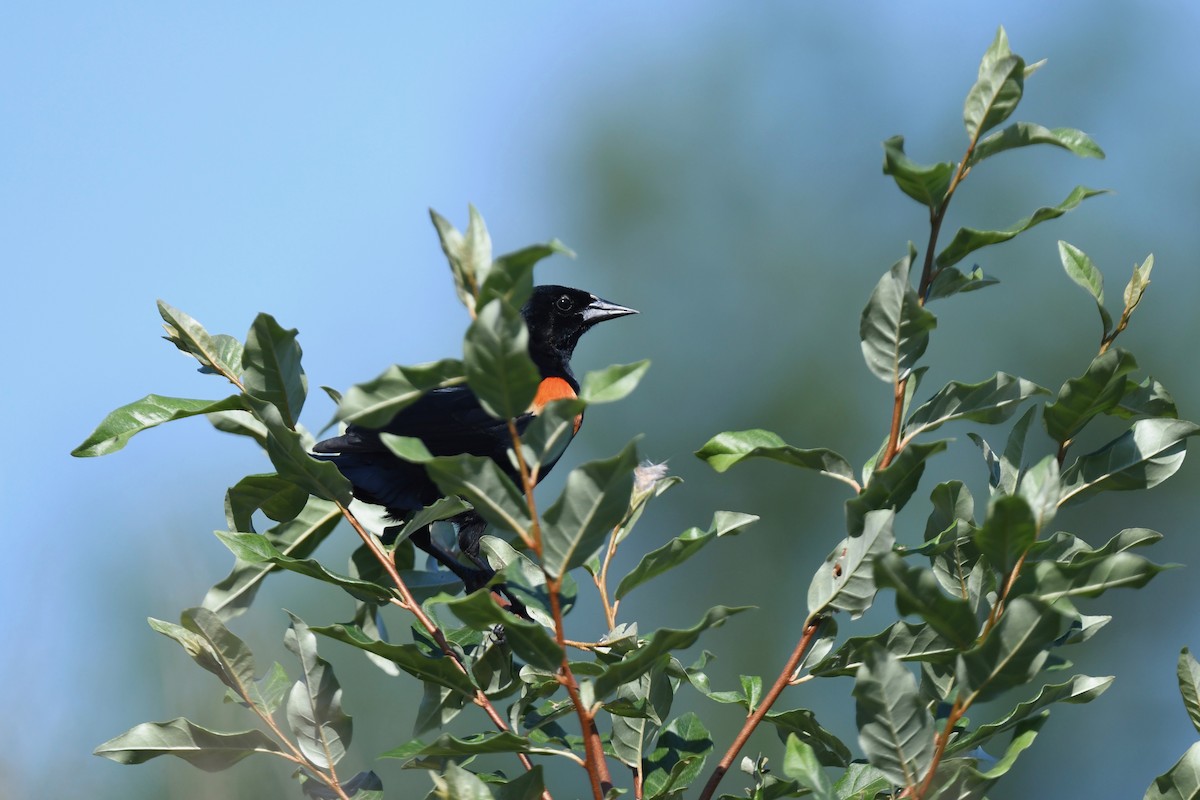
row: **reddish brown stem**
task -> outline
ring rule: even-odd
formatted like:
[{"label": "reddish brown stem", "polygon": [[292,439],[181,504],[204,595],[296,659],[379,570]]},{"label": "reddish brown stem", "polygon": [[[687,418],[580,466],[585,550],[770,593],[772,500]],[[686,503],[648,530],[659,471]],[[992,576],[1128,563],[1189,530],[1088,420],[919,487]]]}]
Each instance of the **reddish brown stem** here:
[{"label": "reddish brown stem", "polygon": [[783,690],[787,687],[804,656],[810,647],[815,636],[823,624],[823,618],[808,620],[797,645],[772,687],[762,699],[760,704],[749,716],[731,745],[714,770],[700,795],[698,800],[711,800],[719,784],[754,731],[765,717]]}]

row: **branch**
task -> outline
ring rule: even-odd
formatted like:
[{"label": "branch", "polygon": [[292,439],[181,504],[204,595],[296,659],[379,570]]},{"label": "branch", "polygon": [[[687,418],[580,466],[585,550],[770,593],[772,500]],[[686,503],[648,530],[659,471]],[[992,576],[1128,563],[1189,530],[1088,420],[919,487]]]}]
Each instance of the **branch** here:
[{"label": "branch", "polygon": [[748,718],[731,745],[709,778],[698,800],[711,800],[722,778],[731,767],[738,754],[784,689],[789,685],[798,666],[810,647],[814,638],[824,623],[824,617],[818,617],[807,621],[800,639],[797,645],[774,684],[763,698],[760,704]]}]

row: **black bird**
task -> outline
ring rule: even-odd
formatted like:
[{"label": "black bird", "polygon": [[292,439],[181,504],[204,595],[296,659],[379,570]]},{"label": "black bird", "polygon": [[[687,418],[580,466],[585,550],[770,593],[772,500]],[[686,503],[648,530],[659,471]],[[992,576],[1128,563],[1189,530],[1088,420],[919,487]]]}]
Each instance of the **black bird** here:
[{"label": "black bird", "polygon": [[[343,435],[319,442],[312,448],[318,457],[332,461],[352,484],[356,498],[385,507],[389,516],[401,523],[443,495],[421,466],[398,458],[380,441],[380,432],[419,438],[433,455],[470,454],[492,458],[519,486],[519,479],[507,455],[512,440],[505,421],[488,415],[467,385],[432,390],[396,414],[388,424],[376,429],[351,424]],[[580,337],[596,323],[639,312],[604,300],[582,290],[555,285],[537,286],[521,311],[529,333],[529,354],[542,378],[530,409],[514,421],[522,433],[537,413],[551,400],[576,397],[580,386],[569,363]],[[468,592],[486,584],[494,574],[477,555],[479,538],[487,524],[472,510],[451,519],[457,530],[459,546],[480,568],[468,568],[432,541],[428,525],[409,538],[463,580]],[[538,480],[548,474],[555,461],[540,465]],[[582,415],[575,420],[574,433],[578,433]]]}]

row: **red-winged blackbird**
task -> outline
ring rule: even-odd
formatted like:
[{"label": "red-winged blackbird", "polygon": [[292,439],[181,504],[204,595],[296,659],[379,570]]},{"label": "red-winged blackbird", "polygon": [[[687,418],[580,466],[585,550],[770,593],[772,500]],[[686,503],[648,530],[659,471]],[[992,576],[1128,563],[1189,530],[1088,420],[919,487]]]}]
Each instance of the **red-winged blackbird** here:
[{"label": "red-winged blackbird", "polygon": [[[519,479],[507,453],[512,443],[506,421],[488,415],[468,386],[458,386],[433,390],[397,413],[392,420],[378,430],[351,424],[343,435],[316,443],[313,449],[317,456],[332,461],[352,484],[355,497],[385,507],[390,517],[402,522],[443,495],[420,465],[399,459],[380,441],[380,432],[419,438],[433,455],[470,454],[492,458],[519,486]],[[570,359],[581,335],[599,322],[638,312],[581,290],[554,285],[537,286],[521,311],[529,333],[529,354],[542,379],[530,409],[514,421],[522,433],[537,413],[551,400],[575,397],[580,387],[570,367]],[[414,533],[410,540],[460,577],[469,592],[488,582],[493,573],[477,555],[478,540],[487,524],[474,512],[470,510],[451,519],[458,532],[459,547],[481,568],[475,570],[462,564],[432,541],[429,526]],[[555,461],[542,464],[537,477],[545,477]],[[578,432],[583,415],[576,419],[574,432]]]}]

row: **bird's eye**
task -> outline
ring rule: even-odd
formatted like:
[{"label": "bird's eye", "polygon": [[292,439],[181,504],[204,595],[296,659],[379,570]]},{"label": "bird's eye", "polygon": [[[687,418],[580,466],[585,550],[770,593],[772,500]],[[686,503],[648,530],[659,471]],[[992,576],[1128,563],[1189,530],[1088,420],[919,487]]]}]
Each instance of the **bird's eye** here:
[{"label": "bird's eye", "polygon": [[558,310],[566,312],[571,310],[573,306],[573,301],[569,295],[560,295],[555,302],[555,306]]}]

